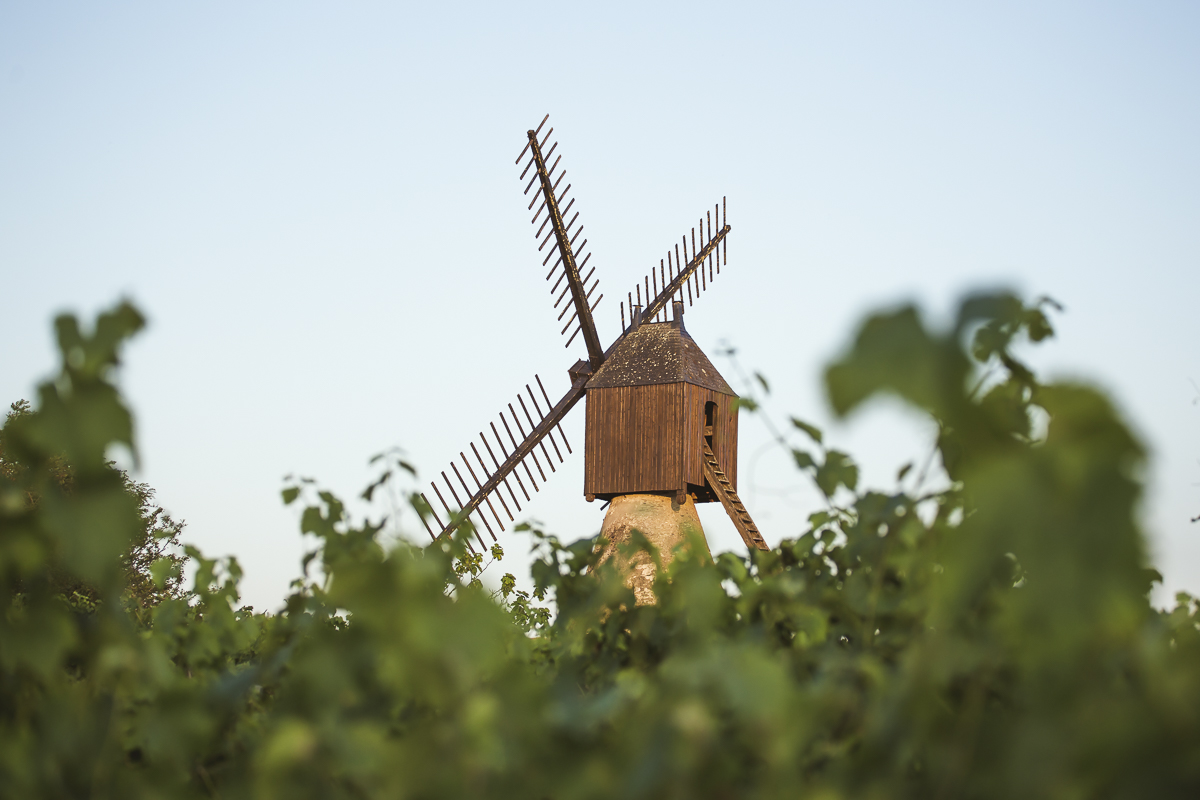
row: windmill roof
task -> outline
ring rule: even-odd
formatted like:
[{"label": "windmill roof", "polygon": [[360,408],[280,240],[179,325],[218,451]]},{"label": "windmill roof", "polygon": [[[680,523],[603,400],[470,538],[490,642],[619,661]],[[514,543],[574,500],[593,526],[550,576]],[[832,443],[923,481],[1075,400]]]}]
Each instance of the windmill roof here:
[{"label": "windmill roof", "polygon": [[733,396],[734,392],[683,327],[673,322],[644,323],[621,339],[604,363],[587,384],[587,388],[652,385],[685,382]]}]

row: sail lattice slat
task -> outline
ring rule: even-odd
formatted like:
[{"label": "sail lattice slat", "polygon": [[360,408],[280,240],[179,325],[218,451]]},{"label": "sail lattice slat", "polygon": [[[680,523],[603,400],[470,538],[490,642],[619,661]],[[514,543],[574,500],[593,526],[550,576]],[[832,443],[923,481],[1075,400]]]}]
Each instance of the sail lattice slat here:
[{"label": "sail lattice slat", "polygon": [[[640,313],[640,319],[645,322],[666,321],[668,307],[672,301],[685,302],[690,306],[719,274],[723,258],[727,258],[727,235],[731,229],[727,221],[725,202],[723,197],[721,202],[699,219],[699,224],[681,238],[681,243],[668,250],[657,271],[652,268],[643,281],[627,294],[627,300],[621,302],[621,319],[623,332],[634,325],[634,313]],[[628,303],[629,319],[626,324],[626,303]]]},{"label": "sail lattice slat", "polygon": [[[482,429],[478,435],[482,448],[472,441],[469,456],[465,450],[459,452],[459,460],[450,464],[453,479],[444,471],[440,472],[441,483],[435,480],[430,485],[447,520],[443,522],[426,495],[421,496],[433,512],[430,516],[439,528],[435,530],[423,516],[426,529],[433,539],[454,532],[467,518],[473,521],[478,546],[486,551],[487,547],[480,530],[485,530],[495,542],[496,536],[491,524],[493,520],[501,531],[505,530],[504,520],[491,499],[497,498],[509,523],[516,520],[507,500],[520,512],[521,502],[509,479],[513,479],[526,502],[532,499],[521,472],[535,493],[540,491],[539,479],[543,484],[547,479],[546,466],[552,475],[556,470],[555,461],[564,462],[563,448],[570,455],[572,449],[561,428],[562,420],[584,394],[585,377],[578,378],[561,400],[553,406],[539,375],[535,377],[546,412],[530,384],[506,406],[508,415],[502,410],[499,415],[500,427],[493,421],[489,422],[490,438]],[[553,456],[546,446],[547,439],[553,449]],[[529,430],[522,424],[522,414]],[[539,450],[544,459],[538,459]]]},{"label": "sail lattice slat", "polygon": [[525,187],[526,195],[536,188],[527,210],[537,207],[530,223],[536,226],[535,237],[539,242],[538,253],[546,252],[542,265],[554,262],[546,276],[547,283],[557,276],[549,291],[554,298],[554,309],[564,306],[558,316],[559,323],[571,311],[570,317],[560,332],[565,336],[572,329],[565,346],[569,347],[577,336],[582,333],[593,367],[597,369],[602,358],[602,349],[596,332],[592,314],[603,297],[603,293],[597,293],[599,283],[594,266],[583,275],[592,254],[586,252],[587,238],[580,239],[584,229],[577,210],[572,214],[576,198],[567,199],[573,184],[569,182],[561,189],[566,173],[561,154],[554,156],[558,143],[553,143],[548,151],[544,148],[555,130],[552,126],[543,137],[541,131],[549,118],[547,114],[537,129],[528,131],[526,144],[516,161],[519,166],[528,153],[528,160],[521,173],[521,179],[534,170]]}]

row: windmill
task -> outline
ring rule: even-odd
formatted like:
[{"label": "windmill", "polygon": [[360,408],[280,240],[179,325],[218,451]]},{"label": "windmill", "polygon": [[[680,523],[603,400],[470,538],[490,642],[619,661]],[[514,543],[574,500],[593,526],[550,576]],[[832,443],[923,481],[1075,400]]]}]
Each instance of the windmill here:
[{"label": "windmill", "polygon": [[536,374],[537,395],[528,383],[507,409],[478,433],[480,446],[473,442],[450,467],[454,480],[444,470],[430,485],[447,518],[444,523],[426,494],[421,495],[437,527],[436,531],[422,513],[422,520],[433,539],[452,533],[470,517],[479,546],[486,549],[481,529],[496,539],[493,520],[502,532],[522,506],[556,468],[550,449],[561,464],[572,450],[559,424],[581,399],[586,399],[584,495],[588,501],[638,494],[672,496],[676,501],[721,502],[748,548],[769,549],[736,492],[737,420],[736,395],[687,332],[683,323],[684,299],[690,306],[717,276],[727,255],[728,226],[724,199],[701,218],[689,237],[685,235],[620,305],[622,334],[606,348],[602,347],[592,315],[602,298],[590,259],[583,232],[569,182],[561,189],[566,173],[555,143],[545,150],[554,128],[541,135],[549,115],[532,131],[515,164],[529,158],[520,175],[525,184],[539,253],[546,252],[542,268],[554,261],[545,277],[561,321],[570,314],[561,331],[568,349],[580,334],[588,355],[569,368],[570,389],[555,403]]}]

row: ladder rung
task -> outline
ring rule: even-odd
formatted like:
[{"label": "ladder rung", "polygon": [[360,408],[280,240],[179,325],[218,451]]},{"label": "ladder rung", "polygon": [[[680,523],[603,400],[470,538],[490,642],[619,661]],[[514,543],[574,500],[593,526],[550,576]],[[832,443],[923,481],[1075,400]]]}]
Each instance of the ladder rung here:
[{"label": "ladder rung", "polygon": [[721,469],[715,455],[706,441],[703,451],[706,472],[713,489],[725,506],[736,526],[746,542],[762,549],[766,549],[766,543],[727,477]]}]

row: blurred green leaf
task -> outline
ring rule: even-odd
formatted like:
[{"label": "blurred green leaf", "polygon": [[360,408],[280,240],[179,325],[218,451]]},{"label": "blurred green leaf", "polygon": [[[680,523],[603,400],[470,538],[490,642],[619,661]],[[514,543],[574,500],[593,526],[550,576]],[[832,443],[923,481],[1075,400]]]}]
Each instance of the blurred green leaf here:
[{"label": "blurred green leaf", "polygon": [[914,307],[909,306],[895,312],[871,316],[860,330],[851,350],[847,355],[827,368],[825,378],[829,398],[835,412],[843,417],[873,394],[891,392],[940,418],[952,416],[953,397],[961,395],[968,368],[967,360],[954,344],[930,336],[925,330]]},{"label": "blurred green leaf", "polygon": [[793,447],[792,453],[795,464],[798,468],[803,469],[815,466],[815,462],[812,456],[807,452]]},{"label": "blurred green leaf", "polygon": [[731,409],[737,411],[744,409],[751,412],[757,411],[759,407],[757,402],[753,399],[748,397],[734,397],[731,403]]},{"label": "blurred green leaf", "polygon": [[827,496],[831,498],[839,486],[844,486],[851,491],[855,491],[858,483],[858,468],[847,454],[835,450],[831,450],[826,453],[825,462],[818,467],[815,478],[820,489]]},{"label": "blurred green leaf", "polygon": [[823,443],[823,435],[820,429],[795,417],[791,417],[790,420],[792,425],[806,434],[819,445]]},{"label": "blurred green leaf", "polygon": [[[871,316],[826,375],[830,402],[840,415],[886,393],[933,415],[945,481],[919,496],[860,488],[859,466],[844,452],[824,449],[820,430],[792,420],[818,447],[790,451],[798,468],[811,471],[829,503],[803,520],[777,519],[764,529],[775,549],[708,554],[701,538],[671,552],[638,532],[619,551],[632,567],[598,561],[599,538],[564,541],[528,521],[512,526],[532,543],[531,585],[487,570],[505,554],[499,543],[481,550],[468,519],[449,537],[417,547],[393,528],[391,513],[365,520],[312,478],[285,479],[284,503],[301,502],[300,530],[312,536],[284,604],[266,613],[240,606],[241,565],[177,543],[182,527],[103,457],[112,445],[133,446],[133,420],[112,379],[122,342],[142,324],[132,308],[106,312],[90,332],[69,316],[57,320],[62,370],[39,389],[37,406],[14,403],[0,435],[0,703],[0,794],[17,797],[387,797],[572,798],[1191,797],[1200,779],[1200,602],[1181,592],[1171,610],[1154,610],[1146,598],[1154,580],[1140,519],[1146,451],[1103,392],[1080,384],[1043,384],[1011,351],[1018,336],[1037,342],[1051,335],[1044,299],[1030,306],[1001,293],[967,297],[951,330],[929,331],[912,306]],[[413,471],[390,449],[375,459],[383,472],[360,496],[378,504],[376,489]],[[655,604],[642,606],[626,583],[630,569],[652,569]],[[399,492],[422,517],[431,509],[406,486]]]}]

